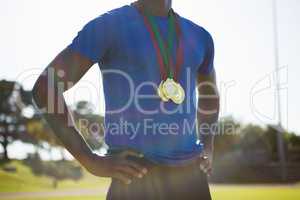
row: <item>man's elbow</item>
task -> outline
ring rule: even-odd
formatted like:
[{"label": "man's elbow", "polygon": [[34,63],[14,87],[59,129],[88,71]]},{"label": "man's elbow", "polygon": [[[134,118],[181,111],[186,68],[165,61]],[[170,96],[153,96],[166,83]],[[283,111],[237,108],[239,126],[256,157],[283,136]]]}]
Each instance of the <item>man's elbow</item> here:
[{"label": "man's elbow", "polygon": [[46,94],[47,89],[42,86],[45,84],[42,84],[43,80],[42,82],[41,77],[39,77],[39,78],[34,85],[33,89],[31,91],[32,97],[34,102],[39,108],[44,106],[45,102]]},{"label": "man's elbow", "polygon": [[39,108],[40,104],[40,98],[38,94],[38,87],[36,83],[31,91],[33,103],[34,102]]}]

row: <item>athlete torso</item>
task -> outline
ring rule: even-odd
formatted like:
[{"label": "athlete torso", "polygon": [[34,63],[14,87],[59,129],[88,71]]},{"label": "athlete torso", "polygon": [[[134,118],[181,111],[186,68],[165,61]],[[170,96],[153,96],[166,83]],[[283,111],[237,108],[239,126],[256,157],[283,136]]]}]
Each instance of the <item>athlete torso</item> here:
[{"label": "athlete torso", "polygon": [[[179,75],[178,80],[186,92],[186,98],[180,106],[171,102],[163,103],[156,93],[156,88],[161,81],[160,70],[157,59],[157,55],[154,47],[141,15],[135,7],[127,5],[104,14],[88,23],[73,41],[69,48],[85,56],[94,62],[99,64],[102,73],[106,107],[105,120],[105,141],[110,149],[133,149],[143,153],[149,159],[159,163],[177,165],[193,159],[202,152],[202,144],[198,141],[196,125],[197,100],[196,95],[197,73],[207,74],[213,70],[213,42],[209,33],[201,27],[184,18],[179,16],[179,22],[181,27],[184,53],[184,61]],[[155,17],[156,22],[164,37],[167,38],[168,26],[168,17]],[[176,52],[174,47],[173,54],[174,60]]]}]

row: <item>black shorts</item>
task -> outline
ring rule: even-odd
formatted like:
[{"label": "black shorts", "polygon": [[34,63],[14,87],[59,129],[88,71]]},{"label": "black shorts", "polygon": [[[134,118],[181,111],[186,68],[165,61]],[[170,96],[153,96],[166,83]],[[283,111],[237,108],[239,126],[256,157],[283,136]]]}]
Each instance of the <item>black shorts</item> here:
[{"label": "black shorts", "polygon": [[211,197],[207,180],[207,176],[200,170],[199,165],[195,163],[184,166],[173,167],[154,164],[144,159],[139,159],[135,160],[147,167],[148,173],[141,179],[135,178],[130,185],[126,185],[118,181],[113,179],[110,186],[107,197],[107,200],[211,200]]}]

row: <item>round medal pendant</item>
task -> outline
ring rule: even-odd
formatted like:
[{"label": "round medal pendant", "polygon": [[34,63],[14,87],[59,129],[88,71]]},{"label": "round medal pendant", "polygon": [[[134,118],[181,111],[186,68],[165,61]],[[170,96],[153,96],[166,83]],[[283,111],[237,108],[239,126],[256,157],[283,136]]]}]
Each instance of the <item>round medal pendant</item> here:
[{"label": "round medal pendant", "polygon": [[178,91],[178,94],[174,97],[172,99],[173,102],[177,104],[182,104],[185,99],[185,92],[182,86],[178,83],[176,83]]},{"label": "round medal pendant", "polygon": [[162,81],[157,89],[157,93],[159,97],[160,97],[163,102],[168,102],[169,100],[164,94],[162,90],[163,81]]},{"label": "round medal pendant", "polygon": [[176,83],[173,79],[169,78],[167,80],[163,82],[162,87],[162,91],[167,98],[170,99],[171,99],[178,95],[179,91],[178,92],[178,87]]}]

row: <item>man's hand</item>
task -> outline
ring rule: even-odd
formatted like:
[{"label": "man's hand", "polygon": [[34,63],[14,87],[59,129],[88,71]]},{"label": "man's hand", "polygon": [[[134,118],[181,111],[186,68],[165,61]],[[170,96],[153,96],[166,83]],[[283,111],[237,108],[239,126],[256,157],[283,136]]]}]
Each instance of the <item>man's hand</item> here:
[{"label": "man's hand", "polygon": [[133,161],[128,159],[129,156],[133,157],[142,158],[143,156],[144,155],[128,150],[130,151],[125,151],[119,154],[114,155],[110,156],[106,156],[102,157],[95,154],[93,156],[88,163],[86,163],[85,167],[88,171],[96,176],[103,177],[109,177],[114,178],[120,181],[125,184],[130,184],[134,178],[143,178],[143,176],[147,173],[147,169],[136,162]]},{"label": "man's hand", "polygon": [[207,147],[207,149],[206,147],[202,153],[201,152],[200,159],[200,169],[209,176],[212,174],[212,170],[213,154],[213,147]]}]

